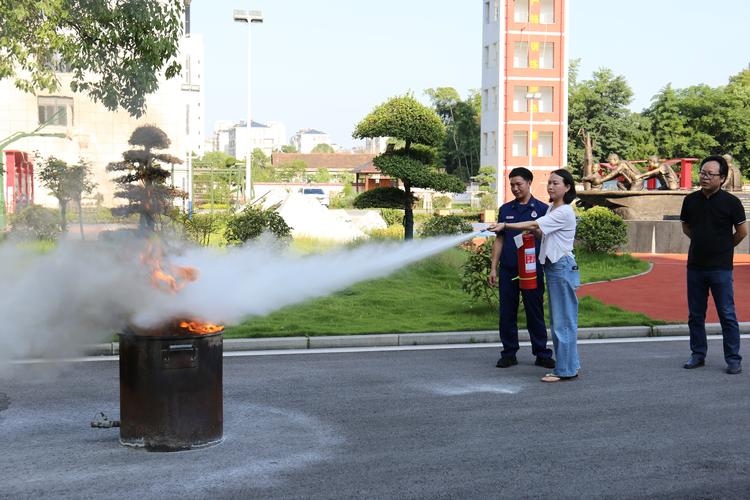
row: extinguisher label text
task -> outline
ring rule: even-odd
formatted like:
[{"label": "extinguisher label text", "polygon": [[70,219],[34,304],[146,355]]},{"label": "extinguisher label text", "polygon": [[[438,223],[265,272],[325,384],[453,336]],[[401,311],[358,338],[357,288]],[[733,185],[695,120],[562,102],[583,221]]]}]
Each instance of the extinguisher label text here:
[{"label": "extinguisher label text", "polygon": [[535,248],[527,248],[524,250],[525,258],[525,272],[536,272],[536,263]]}]

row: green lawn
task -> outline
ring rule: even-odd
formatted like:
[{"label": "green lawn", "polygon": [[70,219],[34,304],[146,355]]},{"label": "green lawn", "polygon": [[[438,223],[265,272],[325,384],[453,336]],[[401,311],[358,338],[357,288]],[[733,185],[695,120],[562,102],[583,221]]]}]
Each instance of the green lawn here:
[{"label": "green lawn", "polygon": [[[460,288],[461,267],[466,255],[462,250],[453,249],[399,271],[388,277],[358,284],[329,296],[282,309],[264,317],[252,318],[240,325],[227,328],[225,338],[314,335],[335,335],[350,334],[485,330],[497,328],[497,311],[485,304],[474,302]],[[578,259],[582,282],[599,281],[632,275],[645,271],[649,264],[629,256],[602,256],[579,254]],[[580,327],[597,326],[651,325],[661,323],[641,314],[629,312],[602,303],[590,297],[580,300],[579,321]],[[525,327],[525,319],[522,312],[519,316],[519,327]]]}]

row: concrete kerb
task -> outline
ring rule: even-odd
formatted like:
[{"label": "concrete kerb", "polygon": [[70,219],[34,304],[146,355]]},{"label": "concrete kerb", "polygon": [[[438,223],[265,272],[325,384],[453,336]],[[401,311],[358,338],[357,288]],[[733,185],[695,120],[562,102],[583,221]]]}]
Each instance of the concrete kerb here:
[{"label": "concrete kerb", "polygon": [[[228,352],[239,351],[257,351],[261,350],[306,349],[397,346],[491,343],[500,342],[497,330],[485,330],[483,331],[440,332],[330,336],[292,337],[278,337],[224,340],[224,350]],[[578,339],[596,339],[683,336],[689,334],[688,324],[673,324],[671,325],[643,326],[595,327],[579,328]],[[119,354],[119,342],[111,342],[87,346],[83,353],[90,356],[113,355]],[[721,334],[721,325],[717,323],[706,324],[707,335]],[[741,334],[750,334],[750,322],[739,323]],[[527,330],[519,330],[519,341],[529,341],[529,335]]]}]

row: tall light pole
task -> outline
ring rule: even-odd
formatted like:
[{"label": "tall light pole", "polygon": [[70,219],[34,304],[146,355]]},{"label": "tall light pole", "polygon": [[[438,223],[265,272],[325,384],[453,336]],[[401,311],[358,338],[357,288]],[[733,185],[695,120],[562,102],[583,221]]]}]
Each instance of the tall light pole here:
[{"label": "tall light pole", "polygon": [[540,92],[530,92],[526,94],[527,104],[530,113],[529,118],[528,148],[528,165],[530,171],[533,165],[532,158],[532,148],[533,126],[534,101],[540,100],[542,96]]},{"label": "tall light pole", "polygon": [[248,23],[247,54],[247,145],[245,175],[245,191],[244,193],[245,201],[252,200],[251,167],[252,148],[250,144],[252,120],[251,107],[251,31],[250,27],[252,23],[262,23],[263,19],[261,11],[256,11],[234,10],[233,15],[234,22]]}]

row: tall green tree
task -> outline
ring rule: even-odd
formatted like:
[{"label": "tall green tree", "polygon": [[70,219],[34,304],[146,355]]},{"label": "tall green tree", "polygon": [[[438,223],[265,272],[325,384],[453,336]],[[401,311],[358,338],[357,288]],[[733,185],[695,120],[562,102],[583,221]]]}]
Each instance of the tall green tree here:
[{"label": "tall green tree", "polygon": [[420,103],[411,94],[392,98],[378,106],[358,123],[353,134],[354,138],[390,137],[404,141],[404,146],[398,149],[390,148],[373,160],[375,166],[383,173],[392,178],[400,180],[404,187],[404,211],[405,239],[413,239],[413,201],[412,188],[426,188],[444,192],[463,192],[465,188],[464,183],[457,177],[438,171],[435,166],[435,152],[433,148],[440,146],[445,138],[445,126],[434,111]]},{"label": "tall green tree", "polygon": [[446,136],[438,152],[447,172],[456,175],[465,181],[478,174],[480,155],[480,134],[481,96],[476,90],[472,90],[466,100],[462,100],[456,90],[451,87],[439,87],[424,90],[431,100],[434,108],[446,128]]},{"label": "tall green tree", "polygon": [[184,0],[0,0],[0,79],[11,78],[19,89],[32,93],[37,91],[56,92],[61,86],[55,70],[64,70],[72,74],[71,91],[85,93],[111,110],[121,107],[134,116],[141,116],[145,110],[145,96],[157,90],[161,72],[169,79],[179,74],[181,68],[176,59],[183,28]]},{"label": "tall green tree", "polygon": [[67,179],[69,175],[69,167],[66,162],[53,156],[50,156],[42,161],[38,174],[41,183],[58,201],[61,219],[60,226],[63,233],[67,232],[67,208],[68,204],[71,200],[71,195],[67,187]]},{"label": "tall green tree", "polygon": [[644,157],[655,152],[655,147],[651,138],[651,128],[650,121],[637,113],[631,112],[627,107],[632,101],[634,93],[623,76],[616,76],[611,70],[604,68],[595,71],[590,80],[578,80],[579,61],[575,61],[570,65],[569,84],[569,119],[568,163],[572,171],[579,174],[584,160],[584,149],[580,134],[583,129],[590,133],[593,141],[593,153],[595,160],[602,161],[611,151],[625,158],[633,158]]},{"label": "tall green tree", "polygon": [[687,127],[687,120],[681,109],[679,96],[672,87],[671,84],[667,84],[661,91],[652,98],[651,106],[644,111],[643,115],[650,119],[654,142],[660,156],[665,158],[686,157],[691,153],[692,134],[693,130]]},{"label": "tall green tree", "polygon": [[84,194],[90,194],[96,186],[96,183],[91,180],[91,166],[89,162],[81,158],[78,163],[70,167],[69,175],[67,180],[67,184],[71,200],[76,206],[78,213],[79,231],[81,239],[84,240],[83,213],[82,202]]},{"label": "tall green tree", "polygon": [[726,86],[712,87],[704,84],[673,90],[668,86],[655,96],[650,107],[643,112],[651,121],[657,147],[664,156],[679,157],[701,157],[711,154],[733,154],[737,164],[747,173],[750,166],[750,71],[746,70],[736,75],[731,76]]},{"label": "tall green tree", "polygon": [[129,139],[129,143],[137,148],[123,153],[123,161],[110,163],[106,171],[123,173],[113,180],[120,186],[115,196],[127,200],[127,205],[113,208],[112,213],[116,216],[128,216],[132,214],[139,214],[139,227],[142,233],[154,233],[162,216],[166,215],[171,208],[175,197],[184,196],[183,192],[168,185],[166,181],[171,173],[161,165],[168,164],[181,164],[181,160],[167,153],[156,152],[167,149],[171,142],[165,133],[157,127],[149,125],[136,128]]},{"label": "tall green tree", "polygon": [[67,232],[67,208],[69,203],[74,202],[78,210],[80,235],[83,240],[83,225],[82,202],[83,195],[91,193],[96,185],[91,179],[91,171],[89,163],[82,159],[75,165],[69,165],[64,161],[52,156],[43,160],[38,173],[40,181],[59,202],[61,220],[60,225],[62,232]]}]

